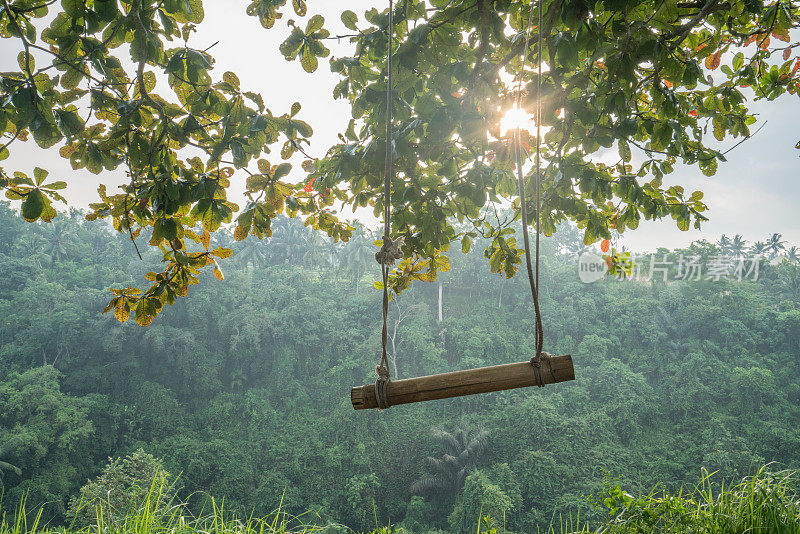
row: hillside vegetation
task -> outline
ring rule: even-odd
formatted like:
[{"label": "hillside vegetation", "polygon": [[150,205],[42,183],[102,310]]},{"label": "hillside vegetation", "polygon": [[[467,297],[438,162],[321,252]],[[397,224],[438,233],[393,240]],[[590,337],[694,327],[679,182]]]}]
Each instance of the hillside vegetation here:
[{"label": "hillside vegetation", "polygon": [[[618,520],[608,532],[631,532],[658,516],[665,531],[676,532],[675,520],[721,521],[726,517],[788,517],[797,499],[785,479],[765,473],[712,506],[706,498],[771,461],[775,471],[800,468],[800,268],[789,251],[773,250],[774,266],[763,261],[757,281],[642,282],[605,280],[586,286],[577,276],[578,234],[566,228],[544,242],[543,295],[546,351],[574,355],[576,382],[360,413],[350,407],[349,387],[373,381],[380,342],[380,294],[371,287],[377,271],[371,235],[359,228],[349,245],[335,245],[289,221],[277,221],[271,241],[220,242],[234,248],[234,257],[221,263],[225,282],[208,277],[146,329],[101,313],[112,287],[124,287],[148,270],[157,270],[160,257],[148,251],[140,262],[130,242],[76,216],[29,228],[4,206],[0,213],[0,470],[4,487],[5,534],[32,530],[9,520],[24,497],[29,511],[43,506],[39,525],[68,525],[69,500],[113,458],[144,449],[177,476],[177,495],[186,502],[186,517],[213,518],[123,529],[179,532],[247,530],[248,521],[217,523],[208,508],[210,495],[238,518],[263,517],[279,510],[314,525],[341,524],[360,532],[391,524],[412,532],[474,532],[478,516],[491,516],[487,527],[522,533],[544,529],[561,518],[578,518],[593,528],[609,518],[607,506],[592,506],[587,497],[614,499]],[[532,309],[524,280],[491,275],[479,242],[468,255],[451,250],[452,271],[442,274],[441,322],[438,284],[418,285],[391,303],[390,344],[399,378],[529,359]],[[703,467],[717,482],[713,492],[667,497],[696,482]],[[716,244],[701,242],[684,251],[658,251],[667,255],[696,254],[709,259],[721,252]],[[765,483],[785,497],[786,512],[756,507],[754,497],[777,506]],[[738,527],[710,527],[695,532],[745,532]],[[252,529],[271,533],[265,522],[253,522]]]},{"label": "hillside vegetation", "polygon": [[[652,533],[741,534],[755,532],[790,534],[800,533],[800,503],[794,488],[795,479],[792,473],[770,471],[764,467],[754,475],[731,487],[720,486],[707,473],[693,490],[633,497],[618,486],[609,489],[602,500],[593,503],[605,512],[606,517],[594,525],[582,524],[579,517],[554,517],[546,528],[539,531],[548,534],[611,534]],[[345,534],[352,531],[343,525],[326,521],[317,515],[306,514],[293,516],[280,509],[264,517],[241,517],[226,511],[222,505],[211,499],[209,509],[193,516],[185,504],[164,493],[164,485],[153,484],[137,499],[131,500],[121,516],[108,515],[109,508],[96,506],[94,520],[79,527],[76,516],[67,528],[53,528],[43,524],[41,515],[27,513],[23,505],[12,513],[0,516],[0,534],[90,534],[100,531],[112,531],[121,534],[205,534],[211,532],[218,534]],[[511,534],[504,526],[497,527],[495,519],[488,515],[478,515],[469,531],[488,534]],[[370,534],[413,534],[409,528],[391,525],[377,528]]]}]

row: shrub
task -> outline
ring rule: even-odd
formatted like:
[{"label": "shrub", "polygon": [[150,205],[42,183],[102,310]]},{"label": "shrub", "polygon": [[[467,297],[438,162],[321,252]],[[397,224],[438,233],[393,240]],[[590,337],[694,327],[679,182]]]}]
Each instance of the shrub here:
[{"label": "shrub", "polygon": [[123,458],[111,459],[100,475],[83,486],[78,497],[73,497],[70,501],[67,514],[75,526],[82,527],[101,524],[118,526],[125,521],[126,517],[140,516],[144,511],[154,520],[164,515],[174,498],[175,490],[171,475],[165,470],[161,461],[140,449]]},{"label": "shrub", "polygon": [[479,531],[483,532],[493,528],[503,527],[505,514],[512,506],[512,501],[503,491],[500,487],[492,483],[482,471],[476,471],[466,478],[463,491],[449,518],[451,529],[454,534],[469,534],[475,532],[477,522],[481,523]]}]

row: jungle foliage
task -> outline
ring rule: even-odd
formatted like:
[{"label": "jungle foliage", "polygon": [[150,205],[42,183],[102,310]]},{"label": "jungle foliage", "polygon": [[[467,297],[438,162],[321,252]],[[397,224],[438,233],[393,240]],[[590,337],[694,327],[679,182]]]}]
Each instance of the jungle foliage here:
[{"label": "jungle foliage", "polygon": [[[511,532],[531,532],[580,509],[582,522],[606,518],[584,498],[620,485],[631,495],[649,495],[654,486],[673,491],[696,480],[702,466],[720,481],[739,480],[762,462],[779,461],[779,468],[800,468],[800,265],[784,250],[762,265],[758,281],[641,282],[608,280],[585,286],[578,280],[575,253],[582,249],[580,230],[565,228],[544,241],[542,303],[547,325],[545,348],[554,353],[572,353],[578,373],[574,383],[398,407],[387,411],[353,414],[348,388],[373,380],[380,342],[380,297],[370,286],[378,275],[369,232],[359,227],[347,245],[327,240],[293,220],[277,218],[269,243],[252,238],[237,243],[227,232],[217,232],[213,245],[233,249],[224,284],[205,274],[195,290],[146,330],[99,313],[110,286],[129,282],[142,267],[128,239],[74,213],[31,227],[3,205],[0,214],[0,460],[19,469],[4,469],[4,510],[11,514],[24,495],[31,510],[44,505],[43,520],[65,522],[70,500],[113,459],[142,449],[156,457],[177,480],[177,493],[197,515],[213,495],[241,517],[260,517],[279,509],[368,531],[391,522],[418,533],[434,529],[460,533],[484,507]],[[521,360],[532,356],[531,303],[524,281],[491,274],[477,247],[441,276],[444,318],[438,322],[438,288],[433,284],[419,285],[392,300],[389,322],[395,376],[404,377]],[[719,254],[718,245],[700,241],[681,254]],[[145,251],[146,264],[158,265],[162,255]],[[669,502],[641,501],[641,507],[668,506]]]}]

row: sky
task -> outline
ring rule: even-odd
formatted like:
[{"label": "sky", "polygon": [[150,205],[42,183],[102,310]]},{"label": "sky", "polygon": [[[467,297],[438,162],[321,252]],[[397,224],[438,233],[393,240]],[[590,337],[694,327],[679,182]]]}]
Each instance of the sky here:
[{"label": "sky", "polygon": [[[671,219],[642,223],[636,231],[627,231],[618,243],[636,251],[652,251],[659,247],[681,247],[699,239],[717,240],[721,234],[742,234],[747,241],[764,240],[774,232],[782,233],[789,245],[800,245],[800,158],[800,151],[794,148],[800,137],[797,119],[800,115],[800,100],[797,96],[785,95],[776,101],[752,103],[752,108],[759,118],[751,131],[766,123],[759,133],[729,153],[727,163],[721,163],[715,177],[706,177],[695,167],[679,167],[664,183],[683,185],[687,191],[703,190],[710,220],[700,230],[680,231]],[[286,23],[289,12],[270,30],[263,29],[256,18],[244,15],[247,3],[231,0],[205,0],[206,18],[189,44],[200,49],[217,43],[210,51],[216,60],[215,71],[219,77],[226,70],[236,71],[245,89],[259,91],[274,114],[283,114],[297,100],[303,105],[300,116],[314,127],[310,154],[322,157],[328,147],[337,142],[337,134],[344,131],[350,118],[349,106],[345,101],[332,99],[332,90],[339,77],[330,72],[326,60],[313,75],[305,73],[298,62],[287,62],[278,51],[278,46],[289,33]],[[122,171],[106,172],[98,176],[84,171],[75,171],[53,150],[43,151],[31,142],[12,144],[10,158],[0,163],[7,172],[19,170],[30,174],[36,165],[48,169],[53,179],[65,179],[69,185],[65,195],[72,206],[85,207],[97,199],[96,188],[101,183],[107,184],[110,191],[125,178]],[[309,3],[309,14],[321,13],[333,35],[347,32],[337,17],[343,6],[342,1],[314,0]],[[4,38],[0,44],[0,70],[16,70],[16,52]],[[360,15],[371,7],[384,8],[385,2],[350,0],[345,5]],[[334,56],[347,55],[349,42],[326,41]],[[234,182],[231,200],[240,202],[241,183]],[[359,214],[369,225],[377,222],[369,215]],[[280,157],[274,152],[267,157],[275,164]],[[352,217],[346,210],[341,216]],[[736,143],[729,140],[727,147]]]}]

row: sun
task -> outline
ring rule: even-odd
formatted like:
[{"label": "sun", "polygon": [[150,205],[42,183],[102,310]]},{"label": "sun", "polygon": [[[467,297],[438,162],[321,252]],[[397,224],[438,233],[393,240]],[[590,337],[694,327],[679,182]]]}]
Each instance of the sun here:
[{"label": "sun", "polygon": [[508,133],[517,129],[529,131],[533,130],[535,126],[533,116],[523,109],[515,105],[505,113],[500,122],[501,135],[505,137]]}]

